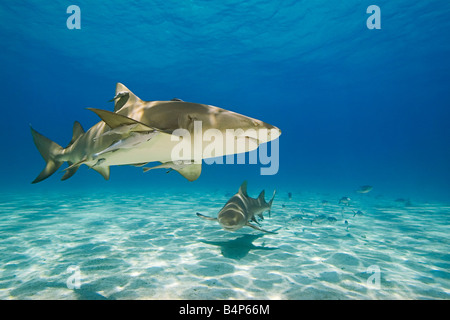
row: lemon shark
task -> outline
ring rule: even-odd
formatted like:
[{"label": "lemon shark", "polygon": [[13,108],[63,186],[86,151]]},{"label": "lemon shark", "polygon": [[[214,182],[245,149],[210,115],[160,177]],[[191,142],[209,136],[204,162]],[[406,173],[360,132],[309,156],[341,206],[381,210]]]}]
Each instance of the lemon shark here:
[{"label": "lemon shark", "polygon": [[265,200],[265,193],[264,189],[256,199],[249,197],[247,191],[247,181],[244,181],[240,187],[238,192],[230,198],[230,199],[219,212],[217,218],[210,217],[197,213],[197,216],[206,220],[218,221],[221,226],[227,231],[235,231],[240,229],[245,226],[248,226],[257,230],[269,233],[275,233],[275,232],[264,230],[250,222],[252,221],[259,225],[259,223],[254,216],[258,216],[260,219],[264,219],[263,212],[268,211],[270,216],[270,212],[275,195],[275,190],[271,199],[268,203]]},{"label": "lemon shark", "polygon": [[[175,98],[169,101],[143,101],[122,84],[118,83],[116,87],[116,93],[113,99],[114,105],[114,112],[92,108],[88,108],[99,116],[101,121],[85,131],[79,122],[75,121],[73,128],[73,134],[70,143],[64,148],[31,128],[33,139],[38,150],[46,162],[45,168],[32,183],[43,181],[53,174],[65,162],[69,163],[61,180],[65,180],[73,176],[81,165],[85,165],[97,171],[108,181],[110,174],[110,166],[119,165],[143,166],[151,162],[161,162],[153,168],[144,168],[144,172],[156,168],[167,168],[177,171],[191,182],[195,180],[201,175],[201,164],[192,153],[183,154],[182,162],[173,161],[173,150],[185,136],[180,135],[179,131],[195,134],[196,126],[200,122],[202,130],[212,129],[224,135],[231,129],[240,133],[233,136],[235,140],[241,139],[245,144],[244,148],[235,147],[229,150],[224,144],[214,148],[214,152],[210,154],[210,158],[254,150],[262,143],[268,142],[278,138],[281,132],[278,128],[259,120],[217,107],[210,105],[187,102]],[[202,145],[201,159],[205,159],[207,155],[205,151],[208,145]],[[247,133],[253,129],[265,133],[255,136]],[[195,139],[191,139],[191,145],[195,146]]]}]

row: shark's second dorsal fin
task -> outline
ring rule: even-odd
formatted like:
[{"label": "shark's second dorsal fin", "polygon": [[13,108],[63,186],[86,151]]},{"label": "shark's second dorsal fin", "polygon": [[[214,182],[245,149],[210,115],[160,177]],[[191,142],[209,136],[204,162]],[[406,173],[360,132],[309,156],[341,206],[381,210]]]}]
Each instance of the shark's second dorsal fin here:
[{"label": "shark's second dorsal fin", "polygon": [[79,137],[85,133],[85,132],[81,125],[78,121],[75,121],[73,127],[73,133],[72,138],[70,142],[66,148],[72,145]]},{"label": "shark's second dorsal fin", "polygon": [[121,83],[117,83],[116,86],[116,94],[114,99],[113,99],[115,103],[114,112],[116,112],[126,105],[131,105],[139,101],[141,101],[142,100],[129,90],[126,86]]},{"label": "shark's second dorsal fin", "polygon": [[245,180],[240,187],[239,192],[241,194],[247,197],[248,197],[247,190],[247,180]]},{"label": "shark's second dorsal fin", "polygon": [[112,129],[125,125],[137,125],[132,130],[136,132],[143,131],[151,131],[156,129],[148,126],[138,121],[122,115],[112,112],[104,110],[92,108],[86,108],[89,110],[93,111]]}]

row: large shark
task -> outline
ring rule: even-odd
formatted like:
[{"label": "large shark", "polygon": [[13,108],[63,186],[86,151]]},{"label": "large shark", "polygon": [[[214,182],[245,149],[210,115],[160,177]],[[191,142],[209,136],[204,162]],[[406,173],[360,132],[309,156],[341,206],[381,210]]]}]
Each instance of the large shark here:
[{"label": "large shark", "polygon": [[270,217],[270,212],[275,195],[275,191],[270,201],[266,204],[265,197],[265,191],[263,190],[258,197],[259,198],[254,199],[248,196],[247,191],[247,181],[244,181],[240,187],[239,191],[233,196],[230,199],[219,212],[217,218],[210,217],[197,213],[197,216],[207,220],[218,221],[223,228],[228,231],[235,231],[240,229],[245,226],[248,226],[257,230],[269,233],[275,233],[275,232],[264,230],[249,222],[252,221],[259,224],[255,217],[256,216],[263,220],[263,212],[268,211]]},{"label": "large shark", "polygon": [[[194,181],[201,175],[201,162],[195,161],[192,152],[186,155],[182,162],[174,162],[172,150],[178,145],[181,138],[178,134],[179,128],[193,134],[197,123],[201,123],[201,130],[213,129],[225,135],[229,128],[242,134],[233,138],[245,141],[245,150],[236,147],[230,150],[225,147],[215,148],[212,157],[217,157],[255,149],[262,143],[277,139],[281,133],[278,128],[256,119],[210,105],[186,102],[179,99],[173,99],[169,101],[143,101],[122,84],[117,83],[115,97],[110,101],[114,101],[114,112],[98,109],[88,108],[99,116],[102,120],[85,132],[79,122],[74,122],[72,139],[66,148],[62,147],[31,128],[33,139],[37,148],[46,162],[46,167],[32,183],[37,183],[51,176],[65,162],[69,163],[61,180],[66,180],[75,174],[79,167],[84,164],[100,173],[105,179],[109,179],[111,165],[127,165],[142,166],[150,162],[161,162],[155,168],[169,168],[177,171],[190,181]],[[250,129],[265,133],[256,136],[246,134]],[[203,155],[207,145],[204,144],[201,155]],[[174,139],[174,135],[178,135],[178,140]],[[145,168],[146,172],[152,168]]]}]

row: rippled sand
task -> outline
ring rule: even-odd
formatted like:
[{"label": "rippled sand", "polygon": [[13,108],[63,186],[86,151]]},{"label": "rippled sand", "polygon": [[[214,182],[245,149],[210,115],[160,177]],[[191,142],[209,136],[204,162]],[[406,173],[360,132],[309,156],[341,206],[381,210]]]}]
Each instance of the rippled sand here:
[{"label": "rippled sand", "polygon": [[[197,218],[195,212],[214,216],[227,200],[226,192],[177,194],[161,193],[156,195],[108,193],[68,195],[53,192],[27,194],[2,194],[0,205],[0,299],[450,299],[450,207],[436,203],[420,203],[378,199],[366,195],[358,196],[349,207],[338,205],[338,196],[310,194],[296,195],[290,200],[281,191],[275,200],[271,217],[262,221],[263,228],[269,230],[279,229],[277,234],[265,234],[247,227],[233,233],[223,231],[217,223]],[[80,269],[80,289],[69,289],[67,283],[75,274],[71,266]],[[336,219],[335,223],[326,219],[314,219],[323,214]],[[330,205],[322,206],[323,199],[329,200]],[[249,191],[255,198],[260,190]],[[352,215],[359,209],[364,215]]]}]

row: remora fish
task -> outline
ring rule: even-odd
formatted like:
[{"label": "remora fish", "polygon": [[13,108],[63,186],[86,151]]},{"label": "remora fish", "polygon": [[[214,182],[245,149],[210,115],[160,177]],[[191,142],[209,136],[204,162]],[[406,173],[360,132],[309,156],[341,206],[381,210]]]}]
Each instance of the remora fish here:
[{"label": "remora fish", "polygon": [[[215,129],[224,135],[228,129],[241,130],[243,140],[254,141],[253,145],[244,151],[250,151],[255,149],[262,143],[276,139],[282,133],[279,129],[267,123],[230,111],[209,105],[186,102],[176,99],[169,101],[143,101],[122,84],[118,83],[116,87],[116,95],[112,100],[115,104],[114,112],[96,109],[89,109],[96,113],[102,120],[85,132],[79,122],[74,122],[72,139],[66,149],[31,128],[33,139],[37,148],[46,162],[46,167],[32,183],[37,183],[51,176],[64,162],[68,162],[69,166],[61,180],[66,180],[75,174],[79,167],[84,164],[101,173],[105,179],[109,179],[111,165],[128,165],[141,166],[151,162],[158,161],[177,171],[190,181],[195,181],[201,174],[201,163],[193,163],[187,166],[172,166],[172,150],[179,142],[172,139],[172,133],[178,129],[184,129],[192,133],[194,129],[194,121],[201,121],[203,130]],[[227,150],[224,145],[222,149],[215,149],[214,157],[237,153],[236,149]],[[266,128],[266,136],[260,134],[257,138],[245,135],[248,129],[258,130]],[[209,145],[203,145],[203,151]],[[187,157],[186,162],[193,159]]]},{"label": "remora fish", "polygon": [[218,221],[223,228],[228,231],[235,231],[245,226],[248,226],[257,230],[269,233],[276,233],[274,232],[264,230],[257,226],[250,223],[251,220],[259,225],[259,224],[255,217],[256,215],[263,219],[263,212],[268,211],[270,216],[270,211],[275,195],[275,190],[271,200],[266,204],[264,197],[265,191],[263,190],[258,197],[259,198],[254,199],[248,196],[247,191],[247,181],[244,181],[241,186],[238,192],[233,196],[229,200],[220,211],[217,218],[210,217],[197,213],[198,216],[204,219]]}]

